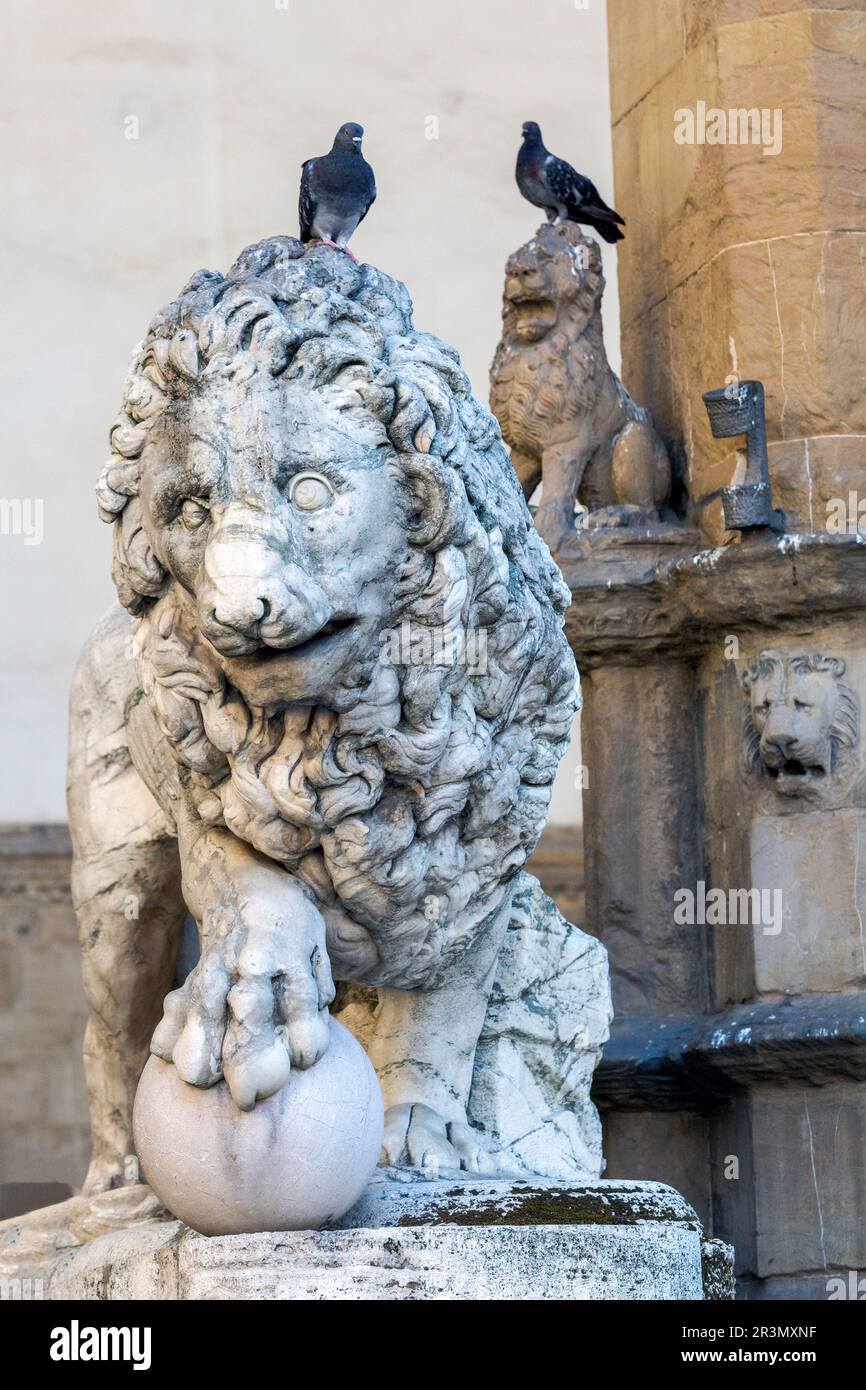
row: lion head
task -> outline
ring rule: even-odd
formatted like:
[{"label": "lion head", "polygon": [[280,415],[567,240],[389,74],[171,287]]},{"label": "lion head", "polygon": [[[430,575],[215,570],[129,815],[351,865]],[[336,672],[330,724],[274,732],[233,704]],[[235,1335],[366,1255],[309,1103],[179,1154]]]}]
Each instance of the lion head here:
[{"label": "lion head", "polygon": [[574,224],[563,224],[558,227],[543,225],[532,240],[511,255],[506,264],[503,303],[503,338],[526,344],[540,342],[560,327],[570,336],[577,336],[585,330],[593,314],[600,308],[604,286],[600,248],[596,240],[584,236]]},{"label": "lion head", "polygon": [[491,369],[491,405],[507,442],[518,452],[537,458],[559,435],[566,439],[595,403],[599,382],[609,370],[603,342],[600,308],[604,286],[599,243],[582,235],[575,223],[541,227],[533,239],[510,256],[506,265],[502,333]]},{"label": "lion head", "polygon": [[859,718],[856,696],[842,680],[846,668],[843,660],[810,652],[787,652],[764,650],[742,676],[742,684],[749,698],[744,712],[748,767],[770,778],[776,791],[783,796],[813,798],[822,794],[829,778],[841,770],[840,764],[845,752],[857,746]]},{"label": "lion head", "polygon": [[497,908],[538,838],[576,702],[575,666],[561,628],[569,593],[535,531],[493,418],[472,396],[457,355],[434,337],[414,331],[405,287],[335,251],[276,236],[247,249],[226,276],[201,270],[154,320],[132,360],[120,418],[111,431],[112,455],[97,485],[101,516],[114,524],[114,576],[120,600],[136,615],[140,683],[196,812],[207,823],[225,826],[304,880],[326,914],[334,966],[342,978],[412,987],[431,979],[441,961],[464,948]]}]

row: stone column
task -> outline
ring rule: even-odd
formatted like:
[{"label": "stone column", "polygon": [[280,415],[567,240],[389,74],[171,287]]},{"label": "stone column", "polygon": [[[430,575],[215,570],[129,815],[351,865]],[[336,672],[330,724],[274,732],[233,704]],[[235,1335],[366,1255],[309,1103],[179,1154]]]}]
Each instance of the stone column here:
[{"label": "stone column", "polygon": [[866,14],[860,0],[828,0],[820,7],[796,0],[608,0],[616,206],[627,219],[627,234],[618,251],[624,381],[634,396],[652,408],[657,425],[683,466],[695,518],[708,541],[718,544],[724,532],[718,489],[738,478],[738,456],[730,442],[711,438],[700,393],[733,377],[762,379],[766,390],[769,460],[775,503],[787,512],[790,531],[823,530],[829,498],[846,498],[861,485],[866,446],[866,401],[862,368],[866,312],[866,198],[863,193],[862,152],[866,144]]},{"label": "stone column", "polygon": [[583,671],[582,747],[588,774],[588,794],[584,798],[584,826],[587,929],[602,939],[609,953],[615,1015],[689,1014],[708,1005],[708,983],[703,932],[674,923],[671,907],[674,888],[701,878],[703,863],[694,740],[682,737],[684,714],[695,701],[694,669],[685,662],[644,662],[639,665],[608,664]]}]

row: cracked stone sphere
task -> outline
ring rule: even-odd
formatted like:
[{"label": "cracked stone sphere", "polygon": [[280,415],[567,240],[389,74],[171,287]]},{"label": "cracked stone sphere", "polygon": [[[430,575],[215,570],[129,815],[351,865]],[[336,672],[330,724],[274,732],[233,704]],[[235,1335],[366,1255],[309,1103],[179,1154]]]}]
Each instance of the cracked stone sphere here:
[{"label": "cracked stone sphere", "polygon": [[173,1065],[151,1055],[142,1074],[134,1106],[134,1140],[145,1179],[173,1215],[204,1235],[316,1229],[345,1214],[363,1192],[377,1163],[383,1132],[383,1105],[376,1073],[361,1046],[344,1026],[331,1018],[329,1049],[309,1070],[293,1069],[283,1089],[245,1113],[237,1108],[224,1081],[203,1090],[183,1082]]}]

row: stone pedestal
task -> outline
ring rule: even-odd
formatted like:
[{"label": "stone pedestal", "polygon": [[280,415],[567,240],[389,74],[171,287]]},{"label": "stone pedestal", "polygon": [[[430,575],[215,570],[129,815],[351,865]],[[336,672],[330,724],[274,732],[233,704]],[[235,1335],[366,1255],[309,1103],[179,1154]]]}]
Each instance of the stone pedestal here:
[{"label": "stone pedestal", "polygon": [[29,1280],[30,1295],[60,1300],[473,1300],[695,1300],[710,1298],[731,1297],[731,1251],[717,1242],[703,1242],[696,1214],[678,1193],[658,1183],[604,1181],[583,1185],[539,1181],[471,1180],[464,1174],[434,1182],[402,1176],[395,1182],[383,1173],[336,1229],[205,1238],[168,1217],[142,1187],[107,1195],[87,1223],[80,1199],[0,1226],[0,1272],[7,1279]]},{"label": "stone pedestal", "polygon": [[734,1243],[743,1289],[754,1297],[827,1297],[827,1279],[866,1264],[862,1224],[855,1219],[866,1203],[866,856],[862,842],[866,795],[859,723],[866,692],[866,542],[859,536],[764,534],[715,550],[614,544],[576,536],[556,554],[574,598],[566,622],[586,691],[582,747],[588,771],[585,823],[587,924],[609,948],[615,1020],[592,1093],[604,1116],[607,1175],[662,1179],[680,1189],[715,1233]]}]

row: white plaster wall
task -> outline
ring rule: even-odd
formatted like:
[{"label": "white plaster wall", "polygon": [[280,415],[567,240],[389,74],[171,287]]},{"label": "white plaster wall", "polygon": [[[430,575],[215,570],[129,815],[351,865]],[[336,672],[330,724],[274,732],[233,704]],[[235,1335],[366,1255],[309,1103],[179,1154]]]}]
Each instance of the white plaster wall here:
[{"label": "white plaster wall", "polygon": [[[92,485],[101,467],[130,349],[153,313],[202,265],[224,270],[243,246],[267,234],[296,232],[297,180],[301,159],[326,149],[339,122],[355,118],[367,127],[366,152],[376,170],[380,198],[354,241],[355,253],[406,281],[415,300],[417,324],[457,345],[480,396],[498,335],[503,263],[540,220],[516,192],[512,173],[522,120],[538,119],[551,146],[593,177],[604,195],[612,197],[604,0],[580,8],[571,0],[290,0],[92,0],[1,0],[0,16],[3,225],[0,270],[3,409],[0,415],[0,499],[43,499],[43,543],[28,546],[21,535],[0,533],[0,822],[64,820],[66,693],[77,649],[113,595],[109,579],[110,533],[96,518]],[[552,817],[566,823],[580,817],[572,753],[565,759]],[[619,360],[614,254],[607,250],[606,332],[612,360]],[[425,138],[431,115],[439,119],[438,139]]]}]

